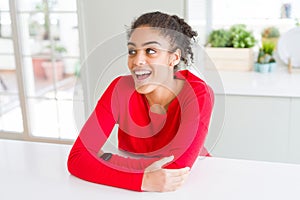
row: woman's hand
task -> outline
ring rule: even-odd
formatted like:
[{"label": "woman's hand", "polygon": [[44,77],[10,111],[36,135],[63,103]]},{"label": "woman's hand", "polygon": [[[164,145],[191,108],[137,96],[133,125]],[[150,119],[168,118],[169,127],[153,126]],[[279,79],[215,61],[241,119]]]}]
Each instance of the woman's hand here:
[{"label": "woman's hand", "polygon": [[166,164],[170,162],[174,159],[174,156],[169,156],[171,157],[166,157],[159,160],[153,163],[145,169],[141,189],[144,191],[155,191],[162,192],[173,191],[177,190],[180,186],[182,186],[188,176],[190,169],[191,168],[187,167],[179,169],[163,169],[162,167]]}]

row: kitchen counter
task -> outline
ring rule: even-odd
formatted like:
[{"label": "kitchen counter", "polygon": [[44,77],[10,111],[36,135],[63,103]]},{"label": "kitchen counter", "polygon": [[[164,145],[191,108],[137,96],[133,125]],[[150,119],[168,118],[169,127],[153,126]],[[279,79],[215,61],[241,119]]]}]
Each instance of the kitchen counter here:
[{"label": "kitchen counter", "polygon": [[87,199],[91,200],[108,199],[120,199],[124,200],[145,199],[166,200],[170,199],[174,200],[188,199],[223,200],[221,199],[239,200],[268,199],[277,200],[287,199],[292,200],[296,200],[300,199],[299,187],[300,185],[300,165],[241,160],[218,158],[199,158],[195,164],[189,177],[184,186],[177,191],[165,193],[137,192],[96,184],[84,181],[73,176],[68,173],[66,166],[67,157],[71,146],[65,145],[27,142],[8,140],[0,140],[0,194],[2,200],[15,200],[22,199],[39,200],[68,199],[77,200]]},{"label": "kitchen counter", "polygon": [[[207,81],[211,85],[214,90],[216,94],[222,94],[231,95],[254,96],[259,96],[282,97],[293,97],[300,98],[300,73],[288,73],[287,67],[280,67],[275,71],[271,73],[260,73],[253,71],[246,72],[236,71],[218,71],[219,76],[222,82],[224,88],[223,92],[219,86],[213,86],[216,84],[212,82],[214,82],[217,76],[215,74],[212,79]],[[210,74],[214,72],[206,72]]]},{"label": "kitchen counter", "polygon": [[215,101],[212,119],[207,142],[209,146],[214,146],[217,140],[217,136],[220,136],[217,144],[211,153],[216,156],[230,158],[242,158],[252,160],[260,160],[276,162],[300,163],[300,126],[299,122],[300,114],[300,73],[288,73],[287,67],[279,67],[273,72],[264,74],[252,71],[245,72],[237,71],[219,71],[217,74],[207,70],[206,79],[213,89],[215,94]]}]

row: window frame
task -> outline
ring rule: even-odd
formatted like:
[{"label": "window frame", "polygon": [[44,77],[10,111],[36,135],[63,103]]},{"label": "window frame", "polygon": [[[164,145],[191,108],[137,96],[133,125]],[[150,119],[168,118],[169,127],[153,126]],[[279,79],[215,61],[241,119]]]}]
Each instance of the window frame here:
[{"label": "window frame", "polygon": [[[22,13],[28,13],[28,11],[22,12],[18,10],[17,0],[9,0],[9,8],[8,12],[10,13],[11,21],[11,25],[13,45],[15,60],[16,75],[17,79],[18,93],[23,122],[23,132],[16,132],[10,131],[0,130],[0,139],[9,139],[30,141],[37,142],[57,143],[62,144],[69,144],[73,143],[74,139],[56,138],[35,136],[30,133],[32,133],[29,104],[29,98],[26,96],[24,80],[24,64],[23,59],[29,55],[23,55],[21,37],[21,31],[20,18]],[[66,58],[77,58],[81,62],[85,54],[83,46],[83,30],[81,27],[82,19],[80,9],[80,0],[75,0],[77,5],[77,11],[65,11],[61,10],[55,11],[51,11],[48,13],[57,13],[61,14],[66,13],[76,13],[78,22],[78,28],[79,50],[79,56],[66,56]],[[85,100],[83,97],[83,104]]]}]

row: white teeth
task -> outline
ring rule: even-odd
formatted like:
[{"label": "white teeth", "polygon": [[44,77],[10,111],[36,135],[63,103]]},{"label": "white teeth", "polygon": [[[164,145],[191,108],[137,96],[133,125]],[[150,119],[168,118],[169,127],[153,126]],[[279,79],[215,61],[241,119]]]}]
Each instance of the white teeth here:
[{"label": "white teeth", "polygon": [[147,75],[151,73],[150,71],[142,70],[138,71],[133,72],[137,75]]}]

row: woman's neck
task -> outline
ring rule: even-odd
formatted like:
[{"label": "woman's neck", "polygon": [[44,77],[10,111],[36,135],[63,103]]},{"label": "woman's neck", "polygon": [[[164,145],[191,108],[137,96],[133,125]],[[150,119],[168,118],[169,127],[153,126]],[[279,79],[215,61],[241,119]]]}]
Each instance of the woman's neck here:
[{"label": "woman's neck", "polygon": [[150,108],[151,111],[157,113],[162,114],[166,112],[168,108],[169,105],[175,97],[179,94],[182,89],[184,85],[184,80],[176,79],[171,80],[168,85],[164,85],[158,86],[155,90],[150,93],[146,94],[145,95],[148,101]]}]

